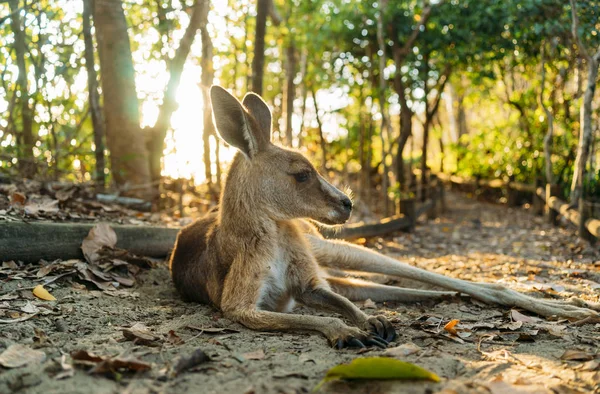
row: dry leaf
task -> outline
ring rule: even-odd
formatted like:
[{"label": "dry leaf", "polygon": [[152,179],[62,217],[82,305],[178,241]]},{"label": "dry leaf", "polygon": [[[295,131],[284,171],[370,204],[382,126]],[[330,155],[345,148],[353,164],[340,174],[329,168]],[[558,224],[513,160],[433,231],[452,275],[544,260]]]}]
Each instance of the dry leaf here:
[{"label": "dry leaf", "polygon": [[451,334],[457,336],[458,336],[458,334],[455,328],[455,327],[459,322],[459,320],[458,319],[454,319],[452,320],[444,326],[444,330],[445,330]]},{"label": "dry leaf", "polygon": [[585,361],[592,360],[595,356],[579,350],[573,349],[568,349],[561,355],[560,359],[562,360],[571,361]]},{"label": "dry leaf", "polygon": [[256,351],[245,353],[242,355],[245,359],[252,360],[261,360],[265,358],[265,354],[263,350],[262,349]]},{"label": "dry leaf", "polygon": [[170,330],[168,333],[167,342],[173,345],[178,345],[184,343],[184,341],[176,334],[174,330]]},{"label": "dry leaf", "polygon": [[382,355],[384,356],[401,358],[418,352],[422,349],[420,347],[411,342],[409,342],[396,347],[389,348],[384,351]]},{"label": "dry leaf", "polygon": [[210,334],[231,333],[239,333],[239,330],[228,328],[206,327],[199,327],[192,325],[188,325],[185,327],[194,330],[202,331],[203,333]]},{"label": "dry leaf", "polygon": [[146,345],[151,345],[158,340],[158,337],[151,333],[148,327],[141,323],[137,323],[129,328],[124,328],[122,331],[125,338],[132,341],[137,344]]},{"label": "dry leaf", "polygon": [[74,374],[74,370],[73,366],[66,361],[66,356],[64,353],[61,358],[60,365],[62,369],[63,370],[53,377],[58,380],[72,377]]},{"label": "dry leaf", "polygon": [[46,359],[46,355],[43,351],[35,350],[20,344],[13,344],[6,349],[0,356],[0,365],[6,368],[16,368],[33,363],[41,363]]},{"label": "dry leaf", "polygon": [[43,300],[50,301],[54,301],[57,299],[49,293],[43,286],[44,285],[37,285],[33,290],[33,294],[37,297]]},{"label": "dry leaf", "polygon": [[151,369],[151,365],[138,359],[132,357],[124,358],[117,357],[113,358],[109,358],[101,357],[84,350],[79,350],[71,353],[71,357],[77,364],[89,366],[93,366],[89,373],[92,374],[97,374],[112,373],[120,370],[129,371],[142,371]]},{"label": "dry leaf", "polygon": [[27,203],[24,208],[25,213],[32,216],[36,216],[42,213],[57,213],[59,210],[58,204],[58,200],[47,199],[43,199],[39,201],[32,201]]},{"label": "dry leaf", "polygon": [[578,369],[582,371],[594,371],[600,369],[600,359],[595,359],[597,360],[590,360],[585,363],[581,364],[581,365]]},{"label": "dry leaf", "polygon": [[81,248],[85,257],[88,262],[93,263],[99,261],[100,259],[99,251],[104,247],[115,248],[117,241],[117,236],[113,229],[106,223],[99,223],[91,229],[87,237],[83,240]]},{"label": "dry leaf", "polygon": [[512,309],[510,313],[511,317],[512,320],[516,322],[531,323],[536,323],[541,321],[541,319],[534,317],[525,315],[513,309]]},{"label": "dry leaf", "polygon": [[367,309],[376,309],[377,307],[376,303],[371,300],[372,299],[368,299],[363,302],[363,307]]},{"label": "dry leaf", "polygon": [[26,197],[24,193],[18,192],[14,191],[16,192],[11,193],[10,200],[10,204],[11,206],[16,205],[24,205],[26,200]]},{"label": "dry leaf", "polygon": [[172,373],[174,375],[180,374],[182,372],[209,361],[211,361],[210,357],[206,353],[200,349],[196,349],[191,355],[187,356],[182,356],[177,362],[174,366]]}]

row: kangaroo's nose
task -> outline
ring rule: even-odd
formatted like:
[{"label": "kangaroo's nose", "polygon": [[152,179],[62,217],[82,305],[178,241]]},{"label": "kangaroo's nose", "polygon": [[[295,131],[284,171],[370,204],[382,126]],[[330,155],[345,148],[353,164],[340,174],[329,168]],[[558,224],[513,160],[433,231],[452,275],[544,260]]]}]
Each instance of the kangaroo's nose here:
[{"label": "kangaroo's nose", "polygon": [[347,197],[343,197],[341,201],[342,205],[346,210],[351,211],[353,206],[352,201]]}]

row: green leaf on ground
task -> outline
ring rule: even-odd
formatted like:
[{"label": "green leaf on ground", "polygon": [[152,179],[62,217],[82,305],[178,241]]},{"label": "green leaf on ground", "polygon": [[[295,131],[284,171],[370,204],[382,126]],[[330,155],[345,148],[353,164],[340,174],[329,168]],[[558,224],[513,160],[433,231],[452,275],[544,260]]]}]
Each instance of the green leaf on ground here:
[{"label": "green leaf on ground", "polygon": [[347,380],[430,380],[438,383],[441,379],[434,373],[416,365],[402,361],[385,357],[367,357],[365,358],[358,358],[347,364],[342,364],[335,366],[329,370],[321,382],[315,387],[314,391],[318,390],[323,384],[334,380],[338,380],[342,379]]}]

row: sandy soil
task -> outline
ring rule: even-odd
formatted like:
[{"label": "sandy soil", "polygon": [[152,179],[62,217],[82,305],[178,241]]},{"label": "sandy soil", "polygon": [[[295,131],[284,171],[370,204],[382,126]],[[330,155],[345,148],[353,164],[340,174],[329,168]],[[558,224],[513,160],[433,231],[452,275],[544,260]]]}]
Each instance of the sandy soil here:
[{"label": "sandy soil", "polygon": [[[309,393],[330,367],[366,355],[381,355],[383,350],[332,350],[322,336],[306,334],[262,333],[248,330],[223,318],[218,311],[210,307],[182,302],[173,289],[165,263],[156,268],[139,274],[135,287],[111,295],[85,287],[66,276],[47,287],[58,300],[51,302],[35,299],[29,291],[8,292],[38,283],[29,279],[1,282],[0,311],[19,310],[29,302],[42,312],[27,321],[0,325],[0,353],[14,343],[44,352],[46,361],[9,369],[0,367],[0,393],[250,393]],[[454,300],[431,305],[374,304],[369,302],[360,305],[369,313],[382,313],[390,317],[400,335],[394,343],[399,358],[430,369],[442,378],[442,382],[334,382],[322,387],[321,392],[334,393],[579,393],[600,392],[599,353],[600,323],[576,326],[569,322],[538,319],[524,323],[508,309],[465,300]],[[504,283],[513,288],[533,292],[542,297],[577,295],[596,302],[600,294],[600,255],[596,249],[578,240],[572,229],[553,228],[523,209],[513,209],[474,201],[457,194],[449,194],[450,210],[439,219],[418,225],[416,233],[369,241],[367,245],[387,254],[427,269],[471,280]],[[88,367],[77,365],[72,372],[70,352],[83,349],[104,357],[134,357],[149,364],[151,369],[143,372],[94,375],[88,373]],[[189,356],[195,349],[201,349],[213,359],[174,377],[168,372],[180,358]],[[125,339],[122,329],[143,322],[157,339],[147,345]],[[450,319],[459,319],[460,338],[451,335],[442,328]],[[300,308],[296,313],[319,313]],[[578,360],[561,360],[566,350],[567,356]],[[223,328],[203,331],[197,328]]]}]

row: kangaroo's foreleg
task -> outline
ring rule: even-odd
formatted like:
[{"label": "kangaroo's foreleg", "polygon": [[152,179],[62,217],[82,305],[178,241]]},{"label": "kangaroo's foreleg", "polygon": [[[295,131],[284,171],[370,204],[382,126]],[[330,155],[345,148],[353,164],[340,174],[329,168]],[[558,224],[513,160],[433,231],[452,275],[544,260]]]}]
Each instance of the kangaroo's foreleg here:
[{"label": "kangaroo's foreleg", "polygon": [[[395,330],[389,321],[382,316],[368,316],[349,300],[341,295],[336,293],[324,286],[320,286],[304,292],[299,297],[299,301],[307,305],[323,310],[339,313],[346,317],[356,325],[366,331],[375,333],[384,340],[385,345],[396,337]],[[377,342],[378,338],[376,337],[371,339],[367,339],[369,344],[379,345],[371,342]]]},{"label": "kangaroo's foreleg", "polygon": [[419,302],[432,301],[444,299],[449,299],[457,295],[457,292],[410,289],[400,287],[384,285],[354,278],[327,277],[327,281],[335,292],[353,301],[363,301],[369,299],[378,302],[392,301],[401,302]]},{"label": "kangaroo's foreleg", "polygon": [[[310,331],[322,333],[329,341],[331,345],[339,348],[346,347],[364,347],[365,344],[385,347],[387,343],[356,327],[350,327],[338,318],[298,315],[262,310],[257,307],[260,292],[261,280],[242,280],[238,278],[260,278],[260,265],[253,262],[246,262],[240,257],[235,259],[225,280],[223,288],[220,306],[226,317],[238,322],[251,329],[267,331],[290,330]],[[342,296],[327,299],[327,288],[320,292],[314,286],[310,286],[305,290],[301,292],[301,300],[312,305],[328,306],[332,302],[344,312]],[[361,310],[358,314],[354,313],[353,318],[361,321]],[[364,320],[370,320],[366,315]]]},{"label": "kangaroo's foreleg", "polygon": [[577,299],[562,301],[537,299],[506,288],[498,284],[482,283],[476,283],[449,277],[428,271],[406,264],[363,247],[340,241],[326,240],[315,236],[307,235],[312,251],[320,265],[327,267],[379,273],[406,278],[466,294],[481,301],[488,303],[519,307],[544,316],[555,316],[580,319],[592,316],[599,316],[600,305],[590,303]]}]

